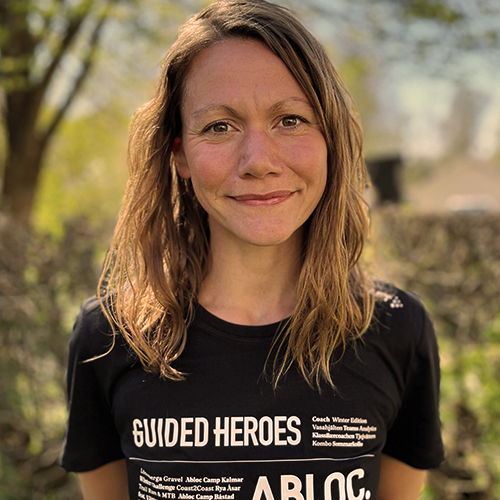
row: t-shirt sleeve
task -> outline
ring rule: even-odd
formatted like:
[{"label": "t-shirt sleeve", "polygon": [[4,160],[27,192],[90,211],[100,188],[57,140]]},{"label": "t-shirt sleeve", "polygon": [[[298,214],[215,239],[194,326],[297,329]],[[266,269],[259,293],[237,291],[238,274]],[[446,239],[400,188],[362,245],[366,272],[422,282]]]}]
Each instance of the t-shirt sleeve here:
[{"label": "t-shirt sleeve", "polygon": [[123,458],[119,436],[115,427],[109,401],[109,397],[106,393],[106,384],[103,380],[102,373],[109,361],[106,355],[94,361],[87,360],[107,352],[112,344],[112,335],[110,330],[102,320],[103,316],[96,299],[91,299],[81,309],[75,324],[69,346],[69,354],[67,376],[68,418],[60,464],[68,471],[81,472],[92,470],[113,461]]},{"label": "t-shirt sleeve", "polygon": [[440,375],[439,357],[436,337],[432,323],[422,305],[418,302],[416,310],[412,311],[411,320],[421,333],[412,353],[412,360],[408,369],[406,382],[401,405],[397,416],[387,435],[387,439],[383,452],[415,468],[427,469],[436,467],[443,461],[444,455],[441,433],[441,425],[439,413],[439,397]]}]

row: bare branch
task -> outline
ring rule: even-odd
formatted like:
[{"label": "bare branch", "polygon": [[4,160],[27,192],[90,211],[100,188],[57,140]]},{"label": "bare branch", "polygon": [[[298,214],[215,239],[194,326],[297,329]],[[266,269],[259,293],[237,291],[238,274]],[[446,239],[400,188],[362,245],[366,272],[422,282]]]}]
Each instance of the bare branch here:
[{"label": "bare branch", "polygon": [[76,37],[79,33],[83,24],[83,23],[90,13],[93,1],[84,1],[86,5],[75,13],[73,18],[69,23],[68,27],[59,47],[45,73],[41,81],[37,86],[37,89],[34,97],[36,101],[32,102],[37,110],[43,101],[47,90],[53,78],[54,74],[60,65],[63,58],[67,53]]},{"label": "bare branch", "polygon": [[95,53],[97,49],[103,26],[108,14],[109,7],[112,2],[109,2],[106,9],[102,13],[94,28],[88,44],[87,54],[82,59],[82,68],[79,75],[74,82],[72,89],[68,93],[64,102],[59,108],[52,119],[50,123],[46,128],[43,134],[42,142],[46,143],[50,138],[61,121],[64,117],[89,74],[94,60]]}]

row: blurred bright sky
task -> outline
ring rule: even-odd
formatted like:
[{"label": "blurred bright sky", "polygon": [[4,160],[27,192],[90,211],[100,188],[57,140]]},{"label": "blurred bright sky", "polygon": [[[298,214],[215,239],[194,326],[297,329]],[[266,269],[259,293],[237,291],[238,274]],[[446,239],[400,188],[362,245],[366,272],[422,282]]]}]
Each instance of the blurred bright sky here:
[{"label": "blurred bright sky", "polygon": [[[474,114],[474,140],[469,153],[480,159],[487,160],[497,153],[500,145],[500,64],[494,60],[500,54],[483,51],[462,53],[454,47],[453,34],[432,23],[419,21],[405,25],[392,18],[389,1],[371,2],[369,14],[366,1],[355,2],[343,0],[276,0],[280,4],[290,6],[314,34],[335,54],[334,58],[362,57],[371,64],[373,84],[369,91],[375,93],[378,106],[377,122],[395,131],[399,137],[398,149],[405,157],[434,159],[446,152],[446,129],[453,125],[453,113],[458,90],[471,91],[475,94],[477,108]],[[74,115],[84,114],[112,98],[123,85],[125,78],[123,65],[144,80],[152,80],[158,69],[159,61],[168,48],[159,36],[157,50],[146,43],[131,42],[120,31],[120,22],[110,24],[107,31],[108,45],[121,53],[120,57],[105,59],[106,86],[99,78],[73,110]],[[130,96],[130,104],[134,109],[148,98],[136,86],[130,91],[141,94]],[[146,17],[144,29],[158,29],[156,17]],[[419,55],[418,42],[423,40],[427,45],[428,55]],[[479,17],[477,23],[497,23],[500,27],[500,19]],[[375,38],[376,24],[385,30],[385,37]],[[168,20],[176,30],[182,16]],[[191,0],[193,13],[202,2],[198,0]],[[128,66],[121,57],[128,52],[130,61]],[[54,95],[64,95],[56,85],[53,90]],[[390,143],[387,153],[394,153],[394,143]],[[152,85],[148,83],[142,87],[149,93]],[[465,6],[473,5],[473,0],[465,0]]]},{"label": "blurred bright sky", "polygon": [[[285,0],[279,3],[291,5],[314,33],[327,45],[358,54],[370,61],[375,61],[375,89],[379,106],[380,121],[397,129],[400,137],[402,154],[407,157],[432,159],[446,153],[447,129],[458,126],[457,119],[473,121],[472,144],[468,152],[471,156],[484,160],[491,158],[500,147],[500,49],[463,51],[455,45],[461,34],[480,36],[489,31],[498,33],[500,25],[500,10],[492,0],[497,16],[480,13],[476,0],[446,0],[469,16],[466,25],[451,26],[444,30],[442,25],[424,20],[417,20],[404,24],[395,19],[392,4],[386,1],[364,2],[350,2],[342,0]],[[471,116],[456,116],[458,107],[471,111]],[[323,15],[314,14],[311,4],[324,9]],[[460,102],[466,93],[473,94],[470,103]],[[385,34],[376,38],[377,25]],[[420,48],[425,46],[423,55]]]},{"label": "blurred bright sky", "polygon": [[[402,139],[402,145],[406,154],[411,157],[435,158],[444,153],[443,124],[449,119],[455,99],[457,88],[455,83],[445,80],[417,74],[410,78],[398,76],[398,69],[394,68],[394,79],[391,85],[386,88],[394,100],[394,90],[399,111],[408,119],[403,122]],[[500,86],[497,79],[491,81],[485,68],[484,73],[478,72],[469,88],[482,93],[487,101],[480,111],[475,129],[471,155],[480,159],[486,160],[492,157],[499,147],[500,127]]]}]

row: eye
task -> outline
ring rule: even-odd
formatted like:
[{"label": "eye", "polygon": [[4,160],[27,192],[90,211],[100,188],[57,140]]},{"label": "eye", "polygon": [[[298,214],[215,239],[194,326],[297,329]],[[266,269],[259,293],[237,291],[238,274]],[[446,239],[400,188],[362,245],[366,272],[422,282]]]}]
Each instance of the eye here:
[{"label": "eye", "polygon": [[217,122],[207,126],[204,130],[204,132],[213,132],[217,134],[221,134],[229,132],[230,126],[227,122]]},{"label": "eye", "polygon": [[281,121],[282,126],[286,128],[294,128],[298,126],[302,123],[305,123],[306,121],[305,119],[299,116],[295,115],[289,115],[282,118]]}]

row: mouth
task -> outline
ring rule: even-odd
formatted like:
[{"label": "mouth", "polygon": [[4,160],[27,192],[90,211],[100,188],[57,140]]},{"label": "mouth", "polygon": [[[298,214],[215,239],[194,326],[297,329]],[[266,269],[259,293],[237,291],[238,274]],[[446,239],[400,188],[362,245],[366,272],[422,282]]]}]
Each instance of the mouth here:
[{"label": "mouth", "polygon": [[247,194],[229,197],[239,203],[251,206],[265,206],[276,205],[281,203],[289,199],[295,193],[292,191],[276,191],[263,194]]}]

